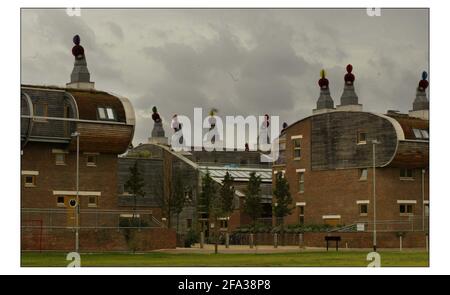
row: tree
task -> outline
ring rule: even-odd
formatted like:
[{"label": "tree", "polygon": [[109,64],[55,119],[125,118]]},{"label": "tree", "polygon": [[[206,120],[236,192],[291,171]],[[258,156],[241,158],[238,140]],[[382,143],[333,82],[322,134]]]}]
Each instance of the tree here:
[{"label": "tree", "polygon": [[260,186],[261,182],[261,178],[255,174],[256,173],[251,171],[249,181],[247,187],[245,191],[245,200],[243,208],[244,213],[246,213],[252,220],[253,229],[255,228],[257,220],[261,215],[262,211],[261,196],[261,190]]},{"label": "tree", "polygon": [[139,162],[135,161],[133,166],[129,168],[130,174],[128,180],[125,182],[124,187],[125,190],[132,195],[133,199],[133,214],[131,220],[129,220],[124,224],[120,225],[126,227],[124,230],[125,239],[129,247],[130,247],[134,253],[137,247],[134,235],[134,230],[130,229],[129,227],[133,228],[139,225],[136,218],[137,197],[143,197],[145,194],[143,189],[144,185],[144,181],[140,174],[138,167],[138,163]]},{"label": "tree", "polygon": [[274,206],[273,211],[274,214],[277,219],[281,219],[281,231],[280,229],[282,240],[282,244],[284,244],[284,217],[292,213],[293,207],[291,207],[293,200],[290,193],[289,184],[285,178],[282,173],[278,173],[276,177],[276,181],[274,191],[273,189],[273,194],[275,198],[276,206]]},{"label": "tree", "polygon": [[172,196],[170,200],[170,207],[172,208],[171,212],[175,214],[176,218],[176,230],[178,234],[179,224],[179,216],[183,209],[186,202],[185,191],[184,184],[182,179],[178,173],[175,177],[174,183],[174,187],[172,191]]},{"label": "tree", "polygon": [[[217,221],[217,218],[220,213],[220,199],[217,192],[217,185],[211,177],[208,170],[202,178],[202,190],[200,196],[199,203],[200,211],[205,213],[210,221],[212,219]],[[217,224],[215,224],[215,233],[217,233],[217,229]],[[217,244],[216,242],[215,253],[217,253]],[[216,234],[215,238],[217,239],[217,234]]]},{"label": "tree", "polygon": [[170,215],[169,217],[170,209],[170,203],[169,205],[170,198],[167,198],[164,192],[164,181],[162,175],[158,172],[154,177],[154,184],[152,188],[153,194],[155,195],[159,208],[161,208],[162,213],[162,217],[168,218],[167,219],[168,223],[167,224],[170,229]]},{"label": "tree", "polygon": [[[222,185],[219,191],[220,199],[220,209],[222,217],[228,218],[230,216],[234,209],[234,204],[233,204],[235,193],[235,189],[233,184],[234,182],[234,178],[230,175],[228,171],[227,171],[224,178],[222,182]],[[228,227],[227,229],[227,238],[228,236]],[[217,244],[217,239],[216,242]]]},{"label": "tree", "polygon": [[222,182],[222,185],[219,192],[220,194],[221,204],[221,215],[223,215],[223,217],[227,217],[233,212],[234,206],[233,202],[234,200],[235,193],[235,189],[233,185],[234,181],[234,178],[230,175],[228,171],[227,171]]},{"label": "tree", "polygon": [[[130,174],[129,178],[128,179],[124,185],[125,190],[133,196],[133,211],[136,211],[137,203],[137,197],[143,197],[145,193],[143,189],[144,185],[144,181],[140,174],[138,167],[138,163],[139,162],[135,161],[133,166],[129,168]],[[135,213],[134,215],[133,213],[133,219],[134,217]]]}]

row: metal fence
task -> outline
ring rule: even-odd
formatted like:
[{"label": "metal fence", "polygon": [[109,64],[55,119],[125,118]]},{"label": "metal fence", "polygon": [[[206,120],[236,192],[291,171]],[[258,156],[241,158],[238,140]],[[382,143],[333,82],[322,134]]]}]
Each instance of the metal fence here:
[{"label": "metal fence", "polygon": [[[121,210],[87,209],[80,209],[78,216],[78,224],[80,229],[90,229],[94,230],[101,229],[108,229],[135,228],[139,229],[144,228],[152,228],[163,227],[162,222],[154,217],[151,210]],[[48,230],[55,229],[75,229],[76,225],[77,214],[75,208],[69,208],[53,209],[47,208],[43,209],[39,208],[21,208],[21,229],[44,229]]]}]

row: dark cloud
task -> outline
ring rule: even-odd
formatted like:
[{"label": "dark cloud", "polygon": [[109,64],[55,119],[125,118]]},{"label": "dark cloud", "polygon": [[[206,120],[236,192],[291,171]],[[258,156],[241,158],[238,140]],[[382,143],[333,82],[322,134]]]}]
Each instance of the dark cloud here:
[{"label": "dark cloud", "polygon": [[63,85],[68,81],[73,64],[71,52],[73,34],[79,34],[86,52],[90,71],[97,88],[121,94],[130,98],[136,110],[137,122],[134,143],[144,142],[151,132],[151,106],[158,105],[168,134],[170,117],[175,113],[192,116],[194,107],[203,107],[205,113],[212,107],[218,108],[220,116],[270,113],[281,117],[280,121],[293,122],[311,113],[319,94],[317,83],[320,70],[325,67],[335,105],[339,105],[344,83],[345,66],[349,63],[353,64],[356,90],[365,110],[380,112],[395,108],[406,113],[411,107],[420,73],[428,68],[428,11],[424,9],[398,9],[382,10],[381,17],[369,17],[364,9],[246,10],[214,9],[192,10],[132,9],[126,10],[82,9],[80,17],[70,17],[62,10],[23,9],[22,14],[22,83]]}]

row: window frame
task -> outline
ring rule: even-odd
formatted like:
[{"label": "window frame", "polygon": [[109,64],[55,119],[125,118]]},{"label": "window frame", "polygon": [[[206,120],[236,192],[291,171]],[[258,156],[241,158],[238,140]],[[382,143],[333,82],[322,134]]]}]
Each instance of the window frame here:
[{"label": "window frame", "polygon": [[298,173],[297,171],[298,181],[298,193],[303,194],[305,191],[305,172],[303,171],[299,171]]},{"label": "window frame", "polygon": [[[55,153],[55,165],[66,165],[66,154],[64,153]],[[58,156],[62,156],[63,157],[62,161],[58,161]]]},{"label": "window frame", "polygon": [[[359,130],[358,132],[357,130],[357,144],[361,145],[366,144],[367,144],[367,132],[363,130]],[[364,134],[364,140],[361,140],[361,135]]]},{"label": "window frame", "polygon": [[[99,105],[98,107],[97,105],[97,119],[103,121],[117,121],[117,114],[114,108],[110,106]],[[102,113],[105,116],[103,117],[102,118]],[[112,116],[112,117],[110,116],[111,114]]]},{"label": "window frame", "polygon": [[[367,203],[360,203],[359,205],[358,203],[359,216],[368,216],[369,206],[369,204]],[[364,213],[362,209],[362,208],[365,207],[366,209]]]},{"label": "window frame", "polygon": [[[400,216],[414,216],[414,204],[404,203],[400,203],[399,206],[399,212]],[[402,207],[404,207],[404,212],[402,212]],[[412,210],[408,210],[409,207]]]},{"label": "window frame", "polygon": [[[89,167],[96,167],[97,165],[97,155],[95,154],[88,154],[84,155],[86,156],[86,166]],[[94,161],[89,161],[89,157],[92,157]]]},{"label": "window frame", "polygon": [[[33,102],[33,121],[36,122],[48,122],[48,119],[40,118],[34,118],[35,116],[44,117],[48,117],[48,103],[46,102]],[[42,105],[44,108],[44,114],[42,115],[36,115],[37,105]]]},{"label": "window frame", "polygon": [[423,139],[423,136],[421,130],[417,128],[412,128],[413,133],[416,139]]},{"label": "window frame", "polygon": [[[65,200],[64,196],[56,196],[56,206],[59,207],[66,207]],[[59,199],[62,198],[62,202],[59,202]]]},{"label": "window frame", "polygon": [[304,225],[305,223],[305,205],[298,206],[299,208],[299,216],[298,214],[299,219],[299,223],[300,225]]},{"label": "window frame", "polygon": [[[414,169],[410,168],[400,168],[400,172],[399,170],[400,176],[399,175],[400,179],[401,180],[414,180]],[[408,171],[411,171],[411,176],[408,176]],[[406,175],[403,175],[403,172],[404,170]]]},{"label": "window frame", "polygon": [[[293,150],[293,159],[296,160],[300,160],[301,158],[301,139],[303,138],[294,138],[293,140],[292,138]],[[299,152],[299,156],[297,158],[296,154],[297,150]],[[298,142],[298,146],[297,147],[296,142]]]},{"label": "window frame", "polygon": [[[36,187],[36,175],[24,175],[24,186],[27,187]],[[27,182],[27,178],[29,177],[33,180],[31,182]]]},{"label": "window frame", "polygon": [[429,134],[428,130],[422,129],[420,129],[420,133],[421,133],[423,139],[429,139]]},{"label": "window frame", "polygon": [[[368,179],[368,168],[359,168],[358,171],[359,179],[357,180],[362,181],[367,181]],[[363,171],[365,171],[365,178],[363,178]]]},{"label": "window frame", "polygon": [[[89,208],[97,208],[98,206],[98,196],[88,196],[88,200],[87,205]],[[95,202],[93,203],[91,202],[91,198],[94,198]]]}]

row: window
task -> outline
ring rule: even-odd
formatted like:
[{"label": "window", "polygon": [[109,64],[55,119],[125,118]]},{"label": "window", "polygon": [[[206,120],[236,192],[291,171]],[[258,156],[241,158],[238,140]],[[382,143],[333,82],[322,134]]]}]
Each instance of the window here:
[{"label": "window", "polygon": [[108,107],[99,107],[97,108],[98,112],[98,118],[101,120],[115,120],[115,113],[113,109],[114,108]]},{"label": "window", "polygon": [[368,204],[360,204],[358,205],[359,207],[359,212],[360,216],[367,216],[368,214]]},{"label": "window", "polygon": [[302,225],[304,224],[304,218],[305,206],[299,206],[299,224]]},{"label": "window", "polygon": [[192,219],[186,219],[186,227],[189,229],[193,228],[192,227]]},{"label": "window", "polygon": [[99,106],[98,111],[99,118],[103,120],[106,119],[106,115],[105,108],[101,107],[100,108]]},{"label": "window", "polygon": [[[48,115],[48,106],[46,103],[38,102],[40,103],[35,103],[33,104],[33,108],[34,116],[45,117],[49,116]],[[38,121],[45,122],[47,121],[47,119],[41,118],[35,118],[34,121]]]},{"label": "window", "polygon": [[411,130],[413,130],[414,136],[418,139],[429,139],[429,134],[427,130],[414,128]]},{"label": "window", "polygon": [[57,199],[57,207],[65,207],[65,200],[63,196],[58,196]]},{"label": "window", "polygon": [[96,166],[96,156],[94,155],[87,155],[87,166],[92,166],[90,167]]},{"label": "window", "polygon": [[357,138],[357,143],[360,144],[366,144],[367,133],[362,131],[360,131],[359,133],[358,131]]},{"label": "window", "polygon": [[108,119],[114,120],[115,118],[114,113],[112,109],[113,108],[106,108],[107,114]]},{"label": "window", "polygon": [[412,179],[413,177],[413,169],[405,168],[401,168],[400,171],[400,179]]},{"label": "window", "polygon": [[298,159],[301,158],[301,143],[300,139],[295,139],[293,140],[294,152],[294,156],[293,154],[294,159]]},{"label": "window", "polygon": [[429,204],[424,204],[424,213],[427,218],[429,215]]},{"label": "window", "polygon": [[65,154],[63,153],[56,153],[55,155],[55,159],[56,165],[65,165]]},{"label": "window", "polygon": [[298,175],[299,191],[299,193],[303,193],[304,191],[304,172],[299,172]]},{"label": "window", "polygon": [[420,130],[422,137],[422,138],[427,139],[429,139],[429,135],[427,130]]},{"label": "window", "polygon": [[221,229],[225,229],[228,228],[228,220],[220,220],[220,227]]},{"label": "window", "polygon": [[191,188],[187,188],[184,193],[185,197],[185,199],[187,202],[191,202],[193,198],[192,188],[191,190]]},{"label": "window", "polygon": [[89,196],[88,199],[88,207],[97,207],[97,196]]},{"label": "window", "polygon": [[36,179],[35,175],[26,175],[25,178],[25,187],[32,187],[36,186]]},{"label": "window", "polygon": [[400,204],[399,207],[400,215],[402,216],[406,216],[413,215],[413,205],[411,204]]},{"label": "window", "polygon": [[361,168],[363,169],[359,169],[359,179],[360,181],[364,181],[367,180],[368,169],[366,168]]}]

